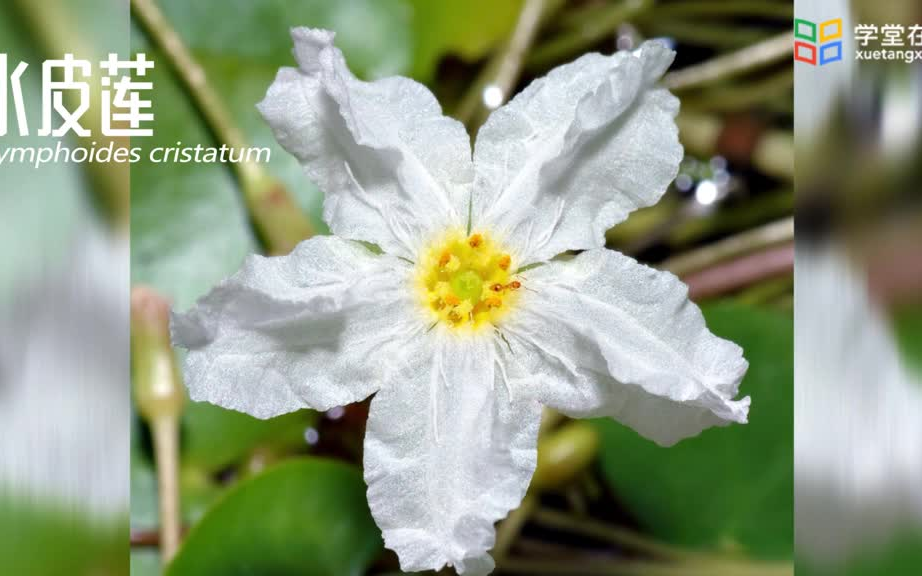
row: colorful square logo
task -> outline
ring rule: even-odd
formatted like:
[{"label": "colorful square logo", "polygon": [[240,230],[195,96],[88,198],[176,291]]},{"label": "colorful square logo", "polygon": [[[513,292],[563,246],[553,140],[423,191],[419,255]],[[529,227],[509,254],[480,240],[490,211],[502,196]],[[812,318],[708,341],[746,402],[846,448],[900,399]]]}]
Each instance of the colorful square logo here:
[{"label": "colorful square logo", "polygon": [[842,18],[837,18],[818,23],[803,19],[795,19],[794,24],[794,60],[812,65],[823,65],[842,60],[843,56],[842,35]]}]

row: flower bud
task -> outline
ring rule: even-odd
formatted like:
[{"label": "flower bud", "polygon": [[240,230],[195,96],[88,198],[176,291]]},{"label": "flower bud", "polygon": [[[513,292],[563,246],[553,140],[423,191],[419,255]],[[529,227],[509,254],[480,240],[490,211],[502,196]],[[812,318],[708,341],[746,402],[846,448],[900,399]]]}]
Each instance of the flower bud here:
[{"label": "flower bud", "polygon": [[573,421],[562,426],[539,441],[537,467],[532,480],[532,487],[537,489],[558,488],[564,486],[580,474],[595,458],[599,443],[598,435],[594,427],[584,422]]},{"label": "flower bud", "polygon": [[167,300],[148,287],[134,287],[131,296],[131,330],[132,376],[135,403],[144,420],[152,421],[165,417],[178,417],[182,409],[184,394],[181,378],[170,341],[169,318],[169,304]]}]

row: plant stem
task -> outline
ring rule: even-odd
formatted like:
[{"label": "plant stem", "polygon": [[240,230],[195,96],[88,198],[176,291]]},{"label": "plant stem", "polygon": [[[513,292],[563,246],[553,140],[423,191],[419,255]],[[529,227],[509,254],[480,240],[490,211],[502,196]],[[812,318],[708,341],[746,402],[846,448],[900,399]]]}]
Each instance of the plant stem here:
[{"label": "plant stem", "polygon": [[790,93],[793,87],[794,78],[793,69],[785,68],[784,70],[762,79],[755,80],[751,82],[722,86],[691,92],[682,99],[683,110],[693,110],[698,112],[721,111],[740,111],[762,104],[770,106],[776,105],[779,99],[790,99]]},{"label": "plant stem", "polygon": [[[539,29],[542,19],[550,10],[547,0],[525,0],[511,37],[502,50],[495,53],[464,97],[455,115],[457,119],[466,124],[473,135],[494,107],[507,101],[512,92],[521,73],[523,61]],[[502,97],[497,105],[488,107],[484,100],[484,91],[489,87]]]},{"label": "plant stem", "polygon": [[[220,98],[208,82],[205,72],[193,57],[182,40],[166,19],[154,0],[131,0],[131,14],[142,26],[154,44],[161,49],[181,81],[192,97],[196,106],[218,141],[232,148],[246,148],[246,142],[240,130],[234,123]],[[246,174],[252,170],[259,170],[258,166],[251,163],[242,163],[233,166],[242,180],[254,177]]]},{"label": "plant stem", "polygon": [[170,342],[169,319],[169,303],[152,289],[144,287],[134,287],[131,294],[131,352],[133,396],[140,415],[151,427],[157,473],[160,520],[160,545],[163,562],[168,563],[178,548],[181,533],[179,506],[179,421],[185,399],[181,378]]},{"label": "plant stem", "polygon": [[712,266],[720,262],[787,241],[793,240],[794,234],[794,217],[788,217],[726,238],[698,249],[683,253],[664,261],[659,267],[681,276]]},{"label": "plant stem", "polygon": [[673,229],[664,240],[674,253],[703,239],[731,233],[750,228],[790,215],[794,208],[794,192],[788,188],[759,195],[738,205],[717,211],[707,216],[687,221]]},{"label": "plant stem", "polygon": [[497,563],[502,563],[507,556],[510,550],[525,524],[537,506],[538,502],[538,498],[533,493],[529,492],[525,497],[519,507],[511,512],[507,518],[500,524],[497,530],[496,543],[492,551],[492,555]]},{"label": "plant stem", "polygon": [[648,35],[656,37],[665,36],[673,38],[681,43],[725,49],[733,49],[759,42],[770,36],[773,29],[763,27],[741,26],[730,27],[725,23],[711,24],[686,18],[672,19],[664,19],[658,11],[643,20],[642,28]]},{"label": "plant stem", "polygon": [[592,519],[578,518],[559,512],[544,508],[540,508],[532,514],[534,522],[546,527],[571,533],[613,544],[623,549],[641,553],[658,558],[676,561],[694,558],[699,559],[704,556],[698,553],[682,550],[657,542],[637,533],[627,529],[602,523]]},{"label": "plant stem", "polygon": [[793,49],[793,32],[786,32],[745,48],[726,54],[718,56],[708,61],[668,73],[663,80],[665,86],[676,91],[686,90],[699,87],[720,80],[754,70],[780,60],[790,55]]},{"label": "plant stem", "polygon": [[670,17],[679,16],[703,16],[726,17],[746,16],[785,19],[790,19],[793,15],[793,6],[789,3],[761,0],[737,0],[730,2],[723,0],[696,0],[677,3],[665,4],[657,8],[657,14]]},{"label": "plant stem", "polygon": [[506,98],[511,91],[520,74],[523,60],[537,33],[545,5],[545,0],[525,0],[524,4],[512,36],[500,61],[500,65],[494,80],[494,84],[499,87]]},{"label": "plant stem", "polygon": [[736,300],[744,304],[755,305],[764,305],[793,294],[793,273],[791,273],[780,277],[755,284],[743,290],[736,296]]},{"label": "plant stem", "polygon": [[683,278],[689,289],[689,299],[700,300],[734,291],[757,282],[791,273],[794,265],[794,243],[790,242],[775,247],[771,247],[691,274]]},{"label": "plant stem", "polygon": [[159,417],[151,423],[157,471],[160,523],[160,543],[161,557],[165,565],[171,560],[179,547],[181,528],[179,505],[178,455],[179,431],[178,417]]},{"label": "plant stem", "polygon": [[[154,0],[131,0],[132,15],[141,25],[152,41],[163,53],[191,97],[194,104],[217,141],[231,148],[243,149],[247,147],[246,139],[234,122],[217,93],[208,82],[204,70],[195,60],[179,36],[164,17]],[[288,253],[298,243],[312,235],[311,226],[283,184],[265,172],[260,165],[254,162],[240,162],[231,164],[242,190],[245,203],[254,226],[268,252],[274,254]]]},{"label": "plant stem", "polygon": [[526,69],[530,71],[541,71],[584,51],[612,35],[621,24],[643,13],[653,6],[653,0],[632,0],[601,8],[592,7],[585,9],[585,17],[570,17],[570,23],[576,23],[575,29],[560,35],[534,49],[526,61]]}]

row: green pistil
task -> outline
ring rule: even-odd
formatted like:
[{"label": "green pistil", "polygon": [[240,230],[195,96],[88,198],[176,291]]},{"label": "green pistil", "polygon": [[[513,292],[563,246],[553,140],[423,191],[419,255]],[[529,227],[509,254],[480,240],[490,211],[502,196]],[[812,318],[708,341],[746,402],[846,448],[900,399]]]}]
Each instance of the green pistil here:
[{"label": "green pistil", "polygon": [[473,305],[477,304],[480,300],[483,287],[483,282],[479,274],[472,270],[464,270],[453,275],[450,280],[450,285],[454,293],[459,299],[468,301]]}]

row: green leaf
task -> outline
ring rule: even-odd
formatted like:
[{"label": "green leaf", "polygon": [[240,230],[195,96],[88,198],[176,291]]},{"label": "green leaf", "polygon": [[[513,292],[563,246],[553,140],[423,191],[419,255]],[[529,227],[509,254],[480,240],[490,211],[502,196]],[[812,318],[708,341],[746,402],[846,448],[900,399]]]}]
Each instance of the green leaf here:
[{"label": "green leaf", "polygon": [[710,549],[742,549],[748,553],[763,558],[791,558],[793,551],[793,321],[787,314],[729,303],[721,303],[703,308],[708,326],[716,334],[740,344],[751,365],[741,387],[741,394],[753,397],[748,424],[712,429],[669,448],[661,448],[612,420],[595,420],[602,437],[601,461],[604,474],[617,496],[647,530],[663,540],[680,545]]},{"label": "green leaf", "polygon": [[264,575],[346,576],[362,574],[382,548],[380,533],[370,516],[365,497],[365,485],[358,470],[340,462],[310,458],[289,461],[237,485],[214,507],[189,534],[179,553],[168,569],[167,576],[199,576],[205,574],[219,574],[223,576]]},{"label": "green leaf", "polygon": [[[294,66],[289,30],[295,27],[326,28],[337,32],[336,43],[346,57],[352,71],[360,77],[375,78],[406,73],[411,63],[411,38],[407,33],[411,15],[405,0],[266,0],[255,2],[251,0],[200,0],[193,2],[178,0],[162,0],[161,4],[165,15],[197,56],[207,55],[233,59],[244,64],[256,63]],[[233,14],[233,18],[215,18],[220,13]]]},{"label": "green leaf", "polygon": [[283,448],[305,447],[304,432],[315,420],[315,412],[299,411],[267,420],[261,420],[239,412],[224,409],[210,404],[190,402],[186,406],[183,417],[182,440],[182,456],[184,464],[214,472],[238,462],[258,446],[269,446]]},{"label": "green leaf", "polygon": [[257,249],[230,171],[220,164],[151,163],[147,158],[150,151],[159,147],[175,147],[179,141],[184,146],[214,146],[213,140],[159,54],[151,48],[144,49],[157,64],[150,74],[155,88],[152,97],[156,119],[153,136],[132,142],[142,148],[142,161],[132,165],[131,250],[131,282],[149,284],[171,299],[178,309],[185,309],[215,284],[236,270],[247,254]]},{"label": "green leaf", "polygon": [[474,61],[483,57],[508,37],[515,25],[523,0],[509,0],[498,2],[491,0],[411,0],[414,10],[414,30],[416,38],[413,56],[413,76],[424,83],[430,81],[440,58],[447,53],[453,53],[468,61]]},{"label": "green leaf", "polygon": [[918,377],[922,379],[922,305],[903,307],[895,312],[893,322],[897,340],[903,359],[909,367]]},{"label": "green leaf", "polygon": [[916,576],[922,563],[922,533],[903,534],[883,549],[848,562],[845,566],[838,565],[830,568],[822,568],[800,560],[796,564],[796,576]]},{"label": "green leaf", "polygon": [[7,485],[0,488],[0,557],[3,561],[3,573],[13,575],[44,576],[106,574],[126,574],[128,569],[127,527],[121,515],[114,517],[91,517],[77,512],[70,506],[55,504],[20,493],[12,493]]}]

